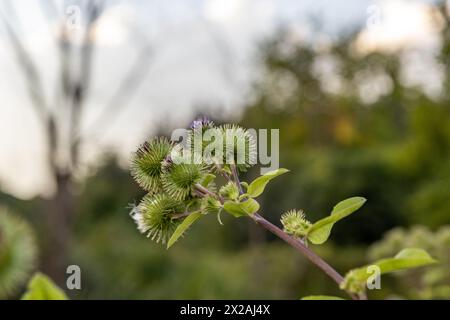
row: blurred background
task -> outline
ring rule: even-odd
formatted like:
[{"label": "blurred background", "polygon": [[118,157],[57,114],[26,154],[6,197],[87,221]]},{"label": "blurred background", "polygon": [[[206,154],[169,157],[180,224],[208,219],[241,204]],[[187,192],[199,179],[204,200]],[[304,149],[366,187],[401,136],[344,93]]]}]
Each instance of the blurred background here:
[{"label": "blurred background", "polygon": [[[423,247],[442,263],[438,266],[382,278],[382,289],[369,292],[371,298],[449,299],[450,295],[450,14],[446,1],[382,0],[299,1],[287,0],[194,0],[190,1],[94,0],[51,1],[0,0],[0,298],[19,298],[33,270],[43,270],[65,289],[66,267],[72,263],[81,267],[82,290],[66,291],[73,299],[296,299],[309,294],[341,294],[335,284],[292,249],[250,222],[224,217],[224,226],[219,226],[214,216],[199,222],[170,252],[140,235],[129,215],[129,205],[144,196],[128,172],[129,155],[145,139],[186,126],[198,115],[207,115],[218,123],[235,122],[250,128],[280,128],[280,165],[292,171],[270,185],[262,200],[263,215],[278,225],[281,212],[293,208],[303,209],[312,221],[328,215],[334,203],[354,195],[367,197],[368,202],[357,214],[334,227],[331,242],[316,250],[341,273],[377,258],[393,255],[404,247]],[[254,179],[260,170],[249,171],[243,180]]]}]

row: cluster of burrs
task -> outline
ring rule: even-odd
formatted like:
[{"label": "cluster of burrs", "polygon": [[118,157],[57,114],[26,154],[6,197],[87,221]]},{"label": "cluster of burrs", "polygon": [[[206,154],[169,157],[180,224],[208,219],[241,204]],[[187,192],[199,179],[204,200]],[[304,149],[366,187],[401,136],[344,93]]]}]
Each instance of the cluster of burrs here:
[{"label": "cluster of burrs", "polygon": [[[191,125],[182,141],[175,142],[163,137],[156,137],[142,144],[132,156],[131,173],[137,183],[148,193],[138,205],[133,207],[131,214],[137,224],[139,231],[157,242],[167,243],[177,229],[183,222],[187,225],[202,215],[217,214],[219,221],[224,202],[228,200],[236,200],[239,196],[239,185],[232,179],[235,174],[246,170],[252,165],[250,159],[256,151],[255,139],[248,131],[236,125],[228,124],[217,126],[205,117],[194,121]],[[216,181],[218,176],[224,177],[226,182],[222,187],[218,188]],[[244,156],[238,158],[238,147],[243,148]]]}]

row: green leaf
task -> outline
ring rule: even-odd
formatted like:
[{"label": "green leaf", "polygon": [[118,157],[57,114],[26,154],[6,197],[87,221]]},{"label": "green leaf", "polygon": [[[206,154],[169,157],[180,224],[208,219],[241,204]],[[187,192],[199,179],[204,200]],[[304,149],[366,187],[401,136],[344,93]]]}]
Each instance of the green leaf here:
[{"label": "green leaf", "polygon": [[[370,266],[377,266],[380,270],[380,274],[415,268],[436,263],[438,262],[430,256],[425,250],[417,248],[408,248],[401,251],[394,257],[379,260],[371,264],[349,271],[341,285],[341,288],[350,290],[356,292],[359,288],[363,288],[367,280],[373,273],[368,272]],[[351,289],[356,288],[355,291]]]},{"label": "green leaf", "polygon": [[253,198],[257,197],[263,193],[265,188],[269,181],[284,173],[289,172],[289,170],[282,168],[268,172],[254,180],[248,187],[247,192],[249,196]]},{"label": "green leaf", "polygon": [[247,182],[243,181],[239,183],[242,185],[241,186],[247,190],[249,185],[248,184]]},{"label": "green leaf", "polygon": [[213,182],[216,177],[214,174],[211,174],[209,173],[205,175],[200,183],[202,186],[207,188],[211,182]]},{"label": "green leaf", "polygon": [[68,298],[64,292],[58,287],[56,285],[50,278],[45,275],[41,273],[36,273],[33,277],[28,283],[27,290],[21,299],[24,300],[68,300]]},{"label": "green leaf", "polygon": [[250,196],[246,193],[244,193],[240,195],[238,199],[240,201],[244,199],[249,197]]},{"label": "green leaf", "polygon": [[338,297],[334,296],[320,295],[312,295],[304,297],[300,300],[345,300],[345,299]]},{"label": "green leaf", "polygon": [[224,209],[229,213],[236,217],[238,217],[250,215],[256,213],[259,209],[260,208],[259,203],[255,200],[250,198],[243,202],[226,201],[224,204]]},{"label": "green leaf", "polygon": [[329,216],[314,223],[308,231],[307,236],[308,240],[315,244],[322,244],[329,238],[333,225],[340,220],[346,217],[360,208],[366,201],[366,199],[362,197],[353,197],[340,202],[333,208],[330,216]]},{"label": "green leaf", "polygon": [[229,166],[228,165],[224,165],[222,169],[222,172],[227,173],[225,174],[231,175],[232,173],[232,172]]},{"label": "green leaf", "polygon": [[183,221],[176,229],[169,240],[167,245],[167,249],[169,249],[184,233],[194,222],[202,216],[202,212],[194,212],[187,216]]},{"label": "green leaf", "polygon": [[233,200],[237,200],[239,196],[239,191],[238,186],[235,182],[231,181],[229,181],[229,182],[220,188],[219,193],[223,198]]},{"label": "green leaf", "polygon": [[381,273],[386,273],[400,270],[413,268],[435,263],[437,263],[425,250],[416,248],[409,248],[401,251],[393,258],[383,259],[376,262],[375,264],[379,266],[381,270]]}]

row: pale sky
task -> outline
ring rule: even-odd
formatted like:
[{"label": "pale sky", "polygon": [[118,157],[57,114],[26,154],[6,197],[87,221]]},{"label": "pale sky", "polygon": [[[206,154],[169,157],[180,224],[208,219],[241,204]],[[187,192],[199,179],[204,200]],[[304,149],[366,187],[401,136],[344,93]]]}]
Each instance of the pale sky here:
[{"label": "pale sky", "polygon": [[[222,117],[237,118],[248,96],[250,84],[258,76],[257,45],[262,39],[269,38],[279,26],[286,26],[300,35],[299,39],[307,39],[313,33],[307,22],[313,17],[322,19],[322,33],[331,38],[336,37],[338,32],[360,24],[363,28],[359,41],[362,49],[371,50],[379,48],[393,48],[413,42],[424,47],[437,46],[435,31],[424,15],[426,1],[402,0],[377,1],[365,0],[191,0],[154,1],[136,0],[121,1],[113,0],[98,24],[98,40],[93,79],[84,125],[88,128],[117,87],[145,40],[154,47],[154,55],[148,73],[139,89],[114,121],[106,126],[98,126],[91,132],[95,138],[85,148],[88,157],[83,160],[88,164],[101,151],[112,147],[125,157],[150,133],[156,129],[161,120],[168,121],[174,126],[183,125],[191,119],[198,105],[206,106]],[[50,192],[48,174],[44,169],[43,137],[29,102],[22,75],[16,64],[3,30],[0,26],[0,190],[25,198]],[[50,20],[42,15],[36,1],[13,0],[17,17],[8,16],[14,25],[19,26],[22,38],[40,69],[48,98],[52,97],[57,81],[58,58],[53,39],[55,26]],[[0,0],[0,12],[6,12],[6,0]],[[60,0],[60,9],[65,8]],[[65,10],[60,12],[63,19]]]}]

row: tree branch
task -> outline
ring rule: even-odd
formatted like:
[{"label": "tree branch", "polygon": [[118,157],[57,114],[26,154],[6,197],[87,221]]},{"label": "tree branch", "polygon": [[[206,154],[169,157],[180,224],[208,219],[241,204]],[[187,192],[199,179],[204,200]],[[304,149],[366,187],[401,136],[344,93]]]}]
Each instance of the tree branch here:
[{"label": "tree branch", "polygon": [[[92,69],[92,64],[94,49],[92,35],[94,24],[103,11],[103,4],[98,4],[94,1],[88,2],[87,12],[88,12],[86,25],[81,50],[80,69],[80,73],[77,80],[71,83],[70,90],[71,107],[70,110],[70,126],[69,130],[70,144],[70,159],[72,167],[76,169],[79,159],[79,147],[81,143],[79,130],[83,111],[83,107],[87,94],[89,88]],[[61,44],[62,52],[64,54],[64,43]]]},{"label": "tree branch", "polygon": [[[132,95],[137,90],[147,74],[147,71],[149,67],[149,62],[152,57],[152,47],[147,44],[138,55],[138,56],[126,75],[119,85],[118,89],[114,91],[114,93],[111,98],[105,106],[100,114],[92,123],[86,131],[86,135],[91,134],[94,130],[98,130],[99,127],[103,127],[107,124],[110,125],[118,115]],[[78,136],[77,141],[85,137]]]},{"label": "tree branch", "polygon": [[20,40],[14,28],[9,22],[7,17],[0,11],[0,19],[5,27],[13,50],[19,66],[22,70],[24,74],[31,103],[35,110],[37,115],[41,122],[42,126],[47,142],[47,156],[50,169],[55,178],[58,171],[57,157],[58,137],[58,129],[54,115],[49,109],[45,97],[38,70],[29,53],[26,49],[24,45]]},{"label": "tree branch", "polygon": [[20,40],[16,32],[4,14],[0,12],[0,17],[7,32],[7,34],[19,65],[23,72],[27,80],[27,86],[29,95],[38,117],[42,120],[45,126],[50,114],[45,99],[42,88],[38,70],[31,57]]}]

